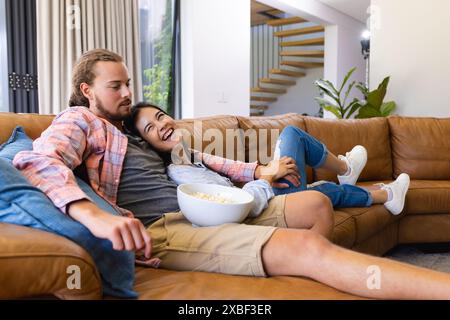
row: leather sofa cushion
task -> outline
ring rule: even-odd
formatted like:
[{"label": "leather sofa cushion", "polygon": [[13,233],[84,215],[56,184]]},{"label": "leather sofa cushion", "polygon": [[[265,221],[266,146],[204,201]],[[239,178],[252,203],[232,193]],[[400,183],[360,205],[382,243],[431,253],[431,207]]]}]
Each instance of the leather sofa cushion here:
[{"label": "leather sofa cushion", "polygon": [[[356,120],[334,120],[306,117],[305,121],[307,132],[321,141],[327,146],[330,151],[336,155],[343,154],[349,151],[356,145],[362,145],[368,150],[368,161],[366,166],[360,176],[359,181],[368,181],[375,180],[392,179],[392,169],[391,152],[389,136],[389,127],[385,118],[376,118]],[[314,170],[315,181],[324,180],[333,181],[337,182],[337,176],[322,169]]]},{"label": "leather sofa cushion", "polygon": [[280,116],[254,117],[238,117],[239,125],[244,131],[246,135],[245,144],[247,157],[247,161],[258,161],[264,164],[268,163],[273,157],[276,141],[279,135],[284,128],[289,125],[295,126],[305,131],[304,121],[302,116],[293,113]]},{"label": "leather sofa cushion", "polygon": [[[396,216],[389,212],[383,205],[377,204],[367,208],[343,208],[338,210],[349,214],[355,221],[355,226],[356,234],[355,245],[359,244],[372,237],[389,226],[397,222],[407,214],[402,213]],[[369,190],[375,183],[388,183],[392,181],[384,180],[386,181],[375,181],[359,183],[357,184],[361,187],[365,187]]]},{"label": "leather sofa cushion", "polygon": [[183,129],[184,133],[184,140],[193,148],[199,151],[235,160],[245,161],[245,152],[242,135],[239,129],[239,124],[237,118],[233,116],[214,116],[210,117],[191,119],[176,120],[179,129]]},{"label": "leather sofa cushion", "polygon": [[450,180],[412,180],[410,186],[406,199],[405,208],[407,215],[430,214],[450,214]]},{"label": "leather sofa cushion", "polygon": [[164,270],[146,269],[138,267],[136,274],[136,282],[135,289],[139,295],[139,299],[146,299],[157,300],[161,299],[182,300],[206,300],[210,299],[223,300],[263,300],[268,299],[272,300],[317,299],[337,300],[344,299],[362,299],[353,295],[347,294],[307,278],[293,277],[280,277],[260,278],[198,272],[180,272]]},{"label": "leather sofa cushion", "polygon": [[346,248],[352,248],[356,240],[356,226],[355,221],[350,214],[338,210],[337,208],[334,215],[335,225],[332,239],[333,243]]},{"label": "leather sofa cushion", "polygon": [[408,173],[412,179],[423,180],[450,180],[450,119],[423,118],[389,117],[388,122],[390,127],[394,175],[396,177],[403,172]]},{"label": "leather sofa cushion", "polygon": [[0,144],[6,141],[9,137],[14,128],[19,125],[23,127],[27,135],[33,140],[39,137],[44,130],[50,125],[54,118],[53,115],[24,114],[6,113],[0,113]]},{"label": "leather sofa cushion", "polygon": [[385,228],[389,225],[394,223],[400,219],[404,214],[398,215],[397,216],[393,215],[385,209],[383,205],[374,205],[367,208],[344,208],[339,210],[348,214],[354,219],[355,223],[355,245],[362,242],[373,236]]},{"label": "leather sofa cushion", "polygon": [[[53,234],[26,227],[0,223],[0,299],[52,295],[62,299],[101,299],[101,281],[95,265],[91,258],[84,249],[67,239]],[[67,273],[69,266],[76,266],[80,267],[81,288],[70,290],[67,285],[67,280],[74,272]]]},{"label": "leather sofa cushion", "polygon": [[[239,125],[244,131],[245,138],[246,161],[252,162],[256,160],[263,164],[268,163],[273,157],[276,141],[280,133],[285,127],[290,125],[295,126],[303,130],[306,130],[304,119],[306,117],[293,113],[277,116],[255,117],[238,117]],[[313,182],[312,168],[308,167],[306,169],[308,183]]]},{"label": "leather sofa cushion", "polygon": [[399,227],[399,234],[398,243],[446,243],[450,242],[450,214],[436,214],[434,215],[407,215],[400,220]]},{"label": "leather sofa cushion", "polygon": [[352,250],[372,255],[378,256],[382,256],[390,250],[394,248],[398,243],[398,236],[399,220],[394,223],[389,225],[384,228],[379,232],[367,239],[362,242],[355,244],[352,248]]}]

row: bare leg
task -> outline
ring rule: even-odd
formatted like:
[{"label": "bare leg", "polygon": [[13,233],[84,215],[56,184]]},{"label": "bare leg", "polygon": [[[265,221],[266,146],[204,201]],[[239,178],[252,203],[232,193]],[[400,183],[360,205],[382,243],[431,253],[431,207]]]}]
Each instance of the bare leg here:
[{"label": "bare leg", "polygon": [[388,194],[386,190],[378,189],[380,190],[371,190],[369,191],[372,197],[373,203],[374,204],[383,204],[388,201]]},{"label": "bare leg", "polygon": [[316,191],[303,191],[286,195],[285,212],[285,217],[288,228],[309,229],[318,233],[327,238],[330,238],[333,232],[334,226],[334,210],[328,197],[321,193]]},{"label": "bare leg", "polygon": [[[262,257],[266,272],[270,275],[306,276],[342,291],[357,295],[371,298],[392,299],[450,299],[450,275],[398,262],[392,260],[365,255],[336,246],[318,234],[308,230],[278,229],[262,249]],[[367,284],[371,276],[371,267],[378,268],[380,277],[379,288],[373,288]]]},{"label": "bare leg", "polygon": [[346,173],[348,169],[346,162],[339,159],[333,154],[329,152],[325,162],[321,168],[325,169],[338,175],[342,175]]}]

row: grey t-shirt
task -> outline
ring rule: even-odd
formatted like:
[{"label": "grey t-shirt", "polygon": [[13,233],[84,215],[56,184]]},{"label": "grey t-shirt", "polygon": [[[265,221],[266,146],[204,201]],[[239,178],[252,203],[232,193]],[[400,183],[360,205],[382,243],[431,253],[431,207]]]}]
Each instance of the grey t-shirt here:
[{"label": "grey t-shirt", "polygon": [[168,177],[165,163],[159,154],[146,142],[140,138],[128,135],[128,143],[126,155],[124,161],[118,192],[117,202],[118,206],[130,210],[146,227],[161,217],[164,213],[178,211],[179,209],[177,198],[177,185]]}]

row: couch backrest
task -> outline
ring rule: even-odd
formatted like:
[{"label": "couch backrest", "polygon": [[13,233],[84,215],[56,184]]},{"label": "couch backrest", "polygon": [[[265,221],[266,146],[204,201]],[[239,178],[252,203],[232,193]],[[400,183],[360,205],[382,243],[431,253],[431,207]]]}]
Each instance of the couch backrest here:
[{"label": "couch backrest", "polygon": [[[365,181],[388,180],[392,179],[392,166],[391,151],[389,133],[389,127],[386,118],[377,118],[354,120],[335,120],[307,117],[306,116],[305,121],[307,132],[321,141],[327,146],[328,150],[337,155],[341,154],[345,156],[345,152],[350,151],[354,146],[359,144],[364,146],[368,152],[368,162],[358,181]],[[337,176],[322,169],[314,170],[314,180],[320,180],[337,181]]]},{"label": "couch backrest", "polygon": [[450,180],[450,118],[445,119],[429,118],[399,117],[389,117],[388,122],[390,126],[394,177],[398,176],[402,172],[408,173],[412,179],[427,180]]},{"label": "couch backrest", "polygon": [[[243,130],[246,155],[246,161],[258,161],[264,164],[268,163],[273,157],[276,141],[282,130],[287,126],[292,125],[304,130],[306,129],[304,119],[305,117],[295,113],[274,116],[254,117],[238,117],[239,125]],[[313,176],[312,169],[308,167],[307,170],[308,181],[309,183],[313,181]]]},{"label": "couch backrest", "polygon": [[23,126],[28,136],[34,139],[38,138],[45,129],[50,125],[54,118],[53,115],[24,114],[6,113],[0,113],[0,143],[5,142],[9,137],[14,128],[19,125]]},{"label": "couch backrest", "polygon": [[237,118],[234,116],[223,115],[225,116],[221,116],[201,117],[193,119],[185,119],[176,121],[179,129],[184,129],[185,131],[183,135],[187,143],[193,148],[199,151],[232,159],[237,160],[245,161],[245,149],[241,132]]},{"label": "couch backrest", "polygon": [[[326,144],[330,151],[336,154],[343,154],[357,144],[363,144],[368,150],[368,164],[360,176],[360,181],[381,180],[389,180],[403,172],[409,173],[412,179],[446,180],[450,179],[450,119],[394,117],[357,120],[332,120],[301,116],[296,113],[269,117],[249,117],[219,116],[191,119],[177,120],[178,124],[200,140],[202,151],[217,154],[219,150],[213,148],[221,144],[225,157],[227,153],[227,143],[233,147],[230,158],[249,161],[251,155],[256,153],[259,161],[261,153],[272,157],[277,134],[271,135],[271,128],[278,132],[288,125],[294,125],[306,131]],[[32,139],[36,139],[51,123],[55,116],[51,115],[0,113],[0,144],[7,140],[15,126],[21,125]],[[336,180],[336,176],[320,170],[314,170],[314,180]],[[249,129],[253,129],[257,140],[249,139]],[[312,170],[308,169],[308,181],[312,182]],[[223,136],[223,141],[216,141],[217,135]],[[192,147],[196,147],[192,138]],[[200,131],[204,137],[200,139]],[[269,128],[267,132],[262,131]]]}]

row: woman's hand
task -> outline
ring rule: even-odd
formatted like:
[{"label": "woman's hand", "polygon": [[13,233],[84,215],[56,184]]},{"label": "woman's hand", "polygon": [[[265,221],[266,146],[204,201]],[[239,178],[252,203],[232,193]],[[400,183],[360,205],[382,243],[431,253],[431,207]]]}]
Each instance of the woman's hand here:
[{"label": "woman's hand", "polygon": [[274,160],[270,161],[267,165],[261,165],[256,168],[255,173],[255,179],[263,179],[269,182],[273,187],[280,188],[286,188],[290,186],[285,183],[280,183],[275,181],[283,178],[289,181],[293,184],[298,187],[300,184],[300,176],[294,159],[285,156],[278,160]]}]

